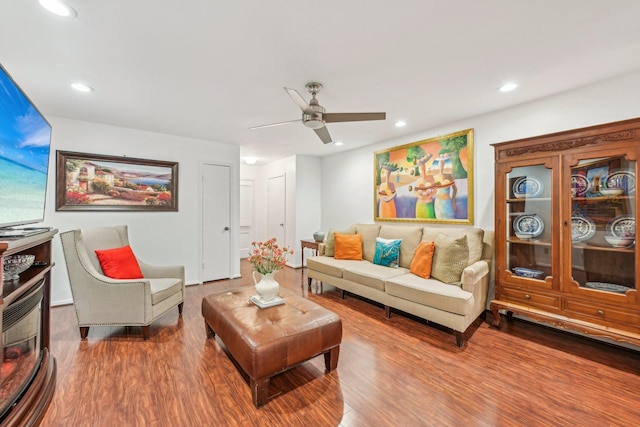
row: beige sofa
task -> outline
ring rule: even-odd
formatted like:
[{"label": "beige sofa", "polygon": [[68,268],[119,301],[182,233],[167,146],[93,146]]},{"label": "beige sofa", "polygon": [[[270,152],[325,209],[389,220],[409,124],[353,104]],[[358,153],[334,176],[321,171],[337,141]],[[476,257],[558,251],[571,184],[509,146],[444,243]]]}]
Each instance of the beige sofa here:
[{"label": "beige sofa", "polygon": [[[318,256],[307,259],[307,274],[310,286],[312,278],[340,288],[343,299],[345,291],[384,304],[386,317],[390,317],[390,308],[396,309],[453,329],[458,347],[463,346],[463,333],[485,310],[493,254],[494,232],[479,228],[364,224],[358,224],[341,232],[362,234],[363,260],[334,259],[334,230],[329,231],[326,242],[320,245]],[[433,278],[425,279],[410,272],[410,266],[415,251],[421,241],[442,241],[444,237],[457,239],[467,235],[469,258],[458,283],[448,284]],[[377,236],[386,239],[401,239],[399,266],[395,268],[373,264]],[[436,256],[439,247],[436,242]]]}]

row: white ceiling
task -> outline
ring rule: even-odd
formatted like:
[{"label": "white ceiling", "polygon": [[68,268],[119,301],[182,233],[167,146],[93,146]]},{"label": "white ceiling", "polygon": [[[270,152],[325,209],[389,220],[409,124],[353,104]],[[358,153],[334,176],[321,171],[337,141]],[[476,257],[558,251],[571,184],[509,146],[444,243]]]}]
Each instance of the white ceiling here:
[{"label": "white ceiling", "polygon": [[[325,0],[317,3],[298,0],[108,0],[68,0],[78,13],[77,19],[61,18],[43,10],[36,0],[0,1],[0,61],[45,114],[241,145],[241,155],[258,155],[263,163],[294,154],[324,156],[413,133],[461,119],[504,108],[640,69],[640,0]],[[344,146],[323,145],[313,131],[298,123],[256,130],[248,127],[300,118],[301,112],[282,87],[295,88],[308,100],[304,85],[310,81],[320,81],[326,88],[317,97],[328,112],[387,112],[387,121],[328,124],[333,139],[344,141]],[[96,88],[91,94],[76,93],[68,86],[79,79]],[[505,81],[518,81],[520,88],[504,95],[495,90]],[[407,120],[406,128],[393,127],[397,119]]]}]

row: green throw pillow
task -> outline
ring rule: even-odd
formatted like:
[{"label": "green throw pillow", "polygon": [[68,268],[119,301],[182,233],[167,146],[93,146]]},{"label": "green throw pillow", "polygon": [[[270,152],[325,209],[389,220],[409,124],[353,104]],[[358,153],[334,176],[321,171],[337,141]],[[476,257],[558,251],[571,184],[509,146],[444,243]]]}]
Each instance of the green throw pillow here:
[{"label": "green throw pillow", "polygon": [[457,239],[452,238],[442,233],[438,233],[435,239],[435,249],[431,277],[448,284],[459,283],[461,280],[462,271],[468,266],[469,252],[468,243],[466,235]]}]

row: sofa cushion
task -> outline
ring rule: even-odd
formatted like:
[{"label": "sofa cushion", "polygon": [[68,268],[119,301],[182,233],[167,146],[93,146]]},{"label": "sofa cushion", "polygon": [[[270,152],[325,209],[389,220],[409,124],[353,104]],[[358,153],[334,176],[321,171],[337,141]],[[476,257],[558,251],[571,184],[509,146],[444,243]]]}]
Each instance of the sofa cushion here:
[{"label": "sofa cushion", "polygon": [[380,225],[372,224],[356,224],[356,233],[363,235],[363,258],[368,261],[372,262],[375,255],[376,245],[376,238],[378,237],[380,229]]},{"label": "sofa cushion", "polygon": [[433,257],[435,250],[435,242],[421,242],[416,250],[410,266],[410,272],[426,279],[430,278],[431,274]]},{"label": "sofa cushion", "polygon": [[379,237],[387,239],[401,239],[402,241],[400,249],[400,258],[399,265],[402,267],[409,268],[414,255],[415,250],[422,239],[423,231],[423,227],[390,225],[383,225],[380,229]]},{"label": "sofa cushion", "polygon": [[312,270],[335,277],[343,278],[343,268],[351,267],[360,264],[368,264],[368,262],[363,260],[359,261],[351,260],[336,260],[335,258],[326,256],[314,256],[306,259],[307,265],[307,269]]},{"label": "sofa cushion", "polygon": [[435,238],[438,233],[442,233],[455,239],[459,238],[463,236],[467,236],[469,252],[468,266],[482,259],[484,230],[479,228],[447,227],[423,227],[422,241],[435,241]]},{"label": "sofa cushion", "polygon": [[399,266],[399,256],[401,240],[397,239],[386,239],[378,237],[376,239],[376,249],[373,263],[378,265],[396,268]]},{"label": "sofa cushion", "polygon": [[335,246],[334,255],[335,259],[356,260],[362,260],[362,236],[358,234],[346,234],[334,233],[335,241]]},{"label": "sofa cushion", "polygon": [[367,286],[378,290],[385,291],[385,286],[384,285],[385,281],[396,276],[407,274],[409,270],[402,268],[394,268],[386,267],[366,262],[366,263],[345,268],[343,272],[343,279],[350,280],[356,282],[361,285]]},{"label": "sofa cushion", "polygon": [[435,240],[435,250],[433,260],[431,276],[445,283],[453,283],[460,282],[461,278],[462,272],[468,265],[469,251],[466,235],[456,239],[442,233],[437,233]]},{"label": "sofa cushion", "polygon": [[462,289],[461,287],[445,284],[435,279],[424,279],[412,274],[406,274],[401,276],[397,276],[386,281],[385,286],[385,290],[387,294],[438,309],[461,315],[467,315],[473,310],[474,300],[473,294]]},{"label": "sofa cushion", "polygon": [[335,243],[334,236],[335,232],[342,234],[356,234],[355,226],[352,226],[347,229],[341,230],[329,229],[324,247],[324,254],[333,258],[334,254],[334,247]]}]

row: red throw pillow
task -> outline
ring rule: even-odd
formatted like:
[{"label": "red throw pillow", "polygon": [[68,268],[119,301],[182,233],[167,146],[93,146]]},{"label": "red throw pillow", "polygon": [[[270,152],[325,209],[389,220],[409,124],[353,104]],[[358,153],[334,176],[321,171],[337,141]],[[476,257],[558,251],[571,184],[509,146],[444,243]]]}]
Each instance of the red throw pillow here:
[{"label": "red throw pillow", "polygon": [[432,268],[432,260],[435,250],[435,243],[424,241],[420,243],[415,252],[410,267],[410,272],[423,278],[430,279]]},{"label": "red throw pillow", "polygon": [[334,258],[337,259],[362,260],[362,234],[352,234],[354,235],[334,233],[335,243]]},{"label": "red throw pillow", "polygon": [[123,247],[103,250],[97,250],[95,251],[104,274],[110,278],[119,279],[136,279],[144,277],[137,261],[130,246],[128,245]]}]

